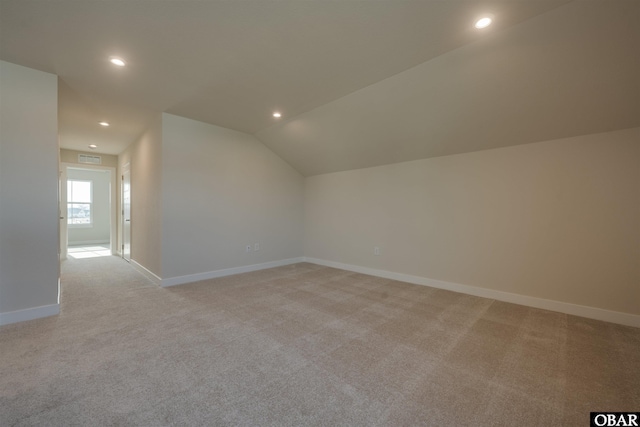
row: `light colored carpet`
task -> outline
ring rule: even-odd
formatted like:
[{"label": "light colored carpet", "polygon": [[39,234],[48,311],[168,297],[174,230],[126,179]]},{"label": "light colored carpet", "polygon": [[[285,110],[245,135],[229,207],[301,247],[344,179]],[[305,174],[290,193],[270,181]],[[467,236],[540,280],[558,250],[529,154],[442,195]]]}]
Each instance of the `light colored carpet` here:
[{"label": "light colored carpet", "polygon": [[301,426],[536,425],[589,425],[589,411],[637,411],[640,407],[640,329],[622,326],[338,270],[305,263],[163,289],[153,285],[116,257],[64,261],[61,315],[0,328],[0,426],[178,425]]}]

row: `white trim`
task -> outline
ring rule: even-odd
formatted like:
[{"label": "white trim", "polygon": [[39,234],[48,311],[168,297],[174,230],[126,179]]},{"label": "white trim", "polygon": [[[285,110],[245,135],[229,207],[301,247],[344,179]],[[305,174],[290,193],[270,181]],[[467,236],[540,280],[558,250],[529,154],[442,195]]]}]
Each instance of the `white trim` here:
[{"label": "white trim", "polygon": [[130,259],[130,264],[139,272],[146,277],[155,284],[162,287],[161,282],[162,284],[162,279],[154,273],[149,270],[145,267],[134,260],[134,259]]},{"label": "white trim", "polygon": [[162,279],[161,284],[162,287],[166,287],[184,284],[221,277],[249,272],[299,263],[304,261],[304,257],[299,257],[297,258],[293,258],[250,265],[218,270],[188,275]]},{"label": "white trim", "polygon": [[447,290],[531,307],[553,311],[588,318],[640,328],[640,315],[620,312],[535,297],[449,282],[370,268],[307,257],[304,257],[304,261],[316,264],[355,272],[400,281]]},{"label": "white trim", "polygon": [[102,239],[99,239],[95,240],[75,241],[71,242],[70,240],[68,243],[68,247],[78,246],[98,244],[107,244],[111,243],[107,240]]},{"label": "white trim", "polygon": [[60,311],[60,304],[52,304],[43,306],[24,309],[10,312],[0,313],[0,325],[6,325],[19,322],[37,319],[51,316],[58,315]]},{"label": "white trim", "polygon": [[[92,221],[90,223],[76,224],[68,224],[68,228],[75,229],[84,229],[93,228],[94,226],[93,220],[91,217],[90,221]],[[90,204],[92,205],[94,203],[82,203],[85,204]],[[68,204],[75,204],[72,202],[68,202]],[[90,214],[93,215],[93,213]]]}]

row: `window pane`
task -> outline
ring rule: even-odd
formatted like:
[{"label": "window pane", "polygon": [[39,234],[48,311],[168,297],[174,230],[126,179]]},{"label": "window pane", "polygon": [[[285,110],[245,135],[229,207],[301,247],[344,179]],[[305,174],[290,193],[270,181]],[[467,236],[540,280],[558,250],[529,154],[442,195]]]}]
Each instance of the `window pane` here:
[{"label": "window pane", "polygon": [[72,203],[68,203],[68,212],[67,216],[68,220],[68,224],[91,224],[91,204]]},{"label": "window pane", "polygon": [[91,203],[91,181],[76,181],[72,180],[68,182],[68,190],[70,186],[70,191],[68,191],[68,202],[84,202]]},{"label": "window pane", "polygon": [[69,179],[67,182],[67,200],[68,204],[67,211],[68,225],[92,225],[92,220],[91,204],[92,200],[92,181],[88,180],[75,180]]}]

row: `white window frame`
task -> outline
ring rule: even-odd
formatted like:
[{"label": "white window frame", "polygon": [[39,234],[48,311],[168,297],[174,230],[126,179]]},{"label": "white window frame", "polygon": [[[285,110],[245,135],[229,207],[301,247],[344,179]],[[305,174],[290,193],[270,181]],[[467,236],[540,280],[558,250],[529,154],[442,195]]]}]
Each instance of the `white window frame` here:
[{"label": "white window frame", "polygon": [[[68,215],[67,222],[67,226],[71,228],[93,228],[93,181],[84,179],[67,179],[67,216],[68,214],[68,210],[70,205],[75,204],[80,204],[89,205],[89,223],[85,223],[79,224],[70,222],[73,218]],[[88,182],[90,186],[90,202],[84,202],[74,201],[72,197],[72,191],[69,191],[70,186],[69,185],[70,182]]]}]

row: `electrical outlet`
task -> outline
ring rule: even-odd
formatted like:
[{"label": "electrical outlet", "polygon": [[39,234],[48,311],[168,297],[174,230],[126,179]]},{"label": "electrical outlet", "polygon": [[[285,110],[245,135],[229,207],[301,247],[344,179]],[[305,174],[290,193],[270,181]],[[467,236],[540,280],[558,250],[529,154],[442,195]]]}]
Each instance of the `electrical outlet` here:
[{"label": "electrical outlet", "polygon": [[258,251],[260,250],[260,246],[259,243],[255,243],[254,246],[254,251]]},{"label": "electrical outlet", "polygon": [[251,252],[252,248],[252,246],[251,245],[247,245],[246,247],[246,251],[247,253]]},{"label": "electrical outlet", "polygon": [[380,254],[380,248],[376,246],[374,248],[374,254],[375,256],[379,256]]}]

